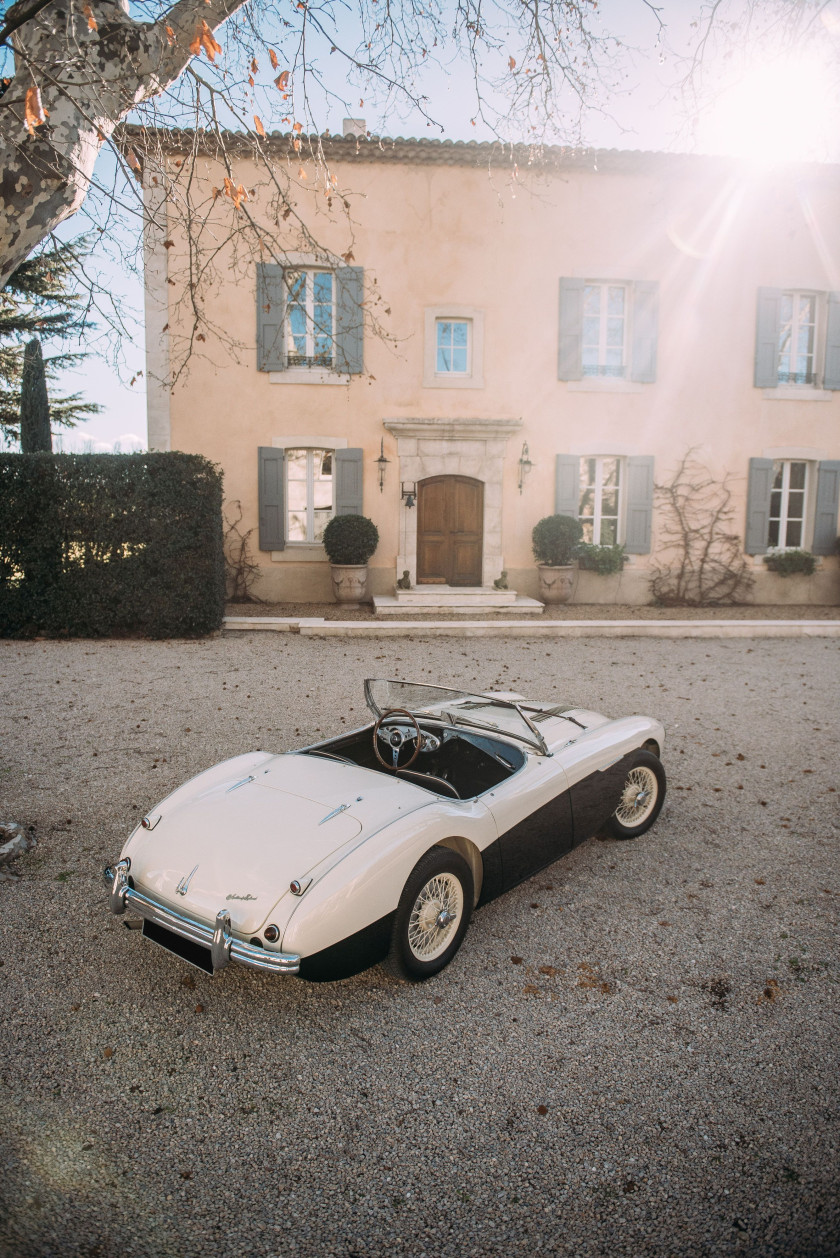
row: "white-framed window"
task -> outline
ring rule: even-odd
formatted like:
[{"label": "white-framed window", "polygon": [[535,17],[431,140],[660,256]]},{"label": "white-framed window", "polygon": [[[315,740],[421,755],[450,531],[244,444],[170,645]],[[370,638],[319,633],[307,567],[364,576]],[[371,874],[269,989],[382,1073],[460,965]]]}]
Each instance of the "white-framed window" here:
[{"label": "white-framed window", "polygon": [[333,451],[328,449],[286,448],[286,544],[303,543],[321,543],[325,527],[334,514],[334,464]]},{"label": "white-framed window", "polygon": [[445,376],[468,376],[471,368],[472,324],[471,319],[440,318],[435,321],[435,374]]},{"label": "white-framed window", "polygon": [[767,543],[771,549],[800,548],[803,544],[807,498],[809,486],[808,463],[802,460],[774,460]]},{"label": "white-framed window", "polygon": [[757,305],[754,386],[764,389],[765,400],[830,401],[832,392],[840,391],[840,296],[837,292],[806,288],[780,288],[760,287],[757,292]]},{"label": "white-framed window", "polygon": [[484,312],[472,307],[449,305],[425,308],[424,316],[423,388],[484,388],[483,368]]},{"label": "white-framed window", "polygon": [[335,276],[331,270],[303,268],[285,271],[286,293],[286,362],[288,368],[331,368],[335,360]]},{"label": "white-framed window", "polygon": [[621,530],[621,498],[623,487],[622,460],[618,457],[610,456],[584,457],[580,459],[578,516],[583,528],[583,542],[597,545],[618,545]]},{"label": "white-framed window", "polygon": [[780,307],[779,349],[778,360],[778,384],[811,385],[815,383],[815,357],[816,353],[818,297],[817,293],[793,290],[782,292]]},{"label": "white-framed window", "polygon": [[626,285],[618,284],[587,282],[583,291],[582,352],[582,369],[584,377],[622,378],[626,375],[627,359],[628,298]]}]

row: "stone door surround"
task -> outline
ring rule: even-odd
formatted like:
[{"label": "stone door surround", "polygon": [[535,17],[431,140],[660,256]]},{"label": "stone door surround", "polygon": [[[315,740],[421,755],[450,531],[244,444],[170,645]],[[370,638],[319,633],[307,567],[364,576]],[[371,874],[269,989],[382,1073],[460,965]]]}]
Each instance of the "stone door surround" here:
[{"label": "stone door surround", "polygon": [[[382,424],[397,440],[399,480],[417,482],[433,476],[462,475],[484,482],[484,500],[482,586],[490,587],[503,570],[502,533],[502,495],[504,459],[508,437],[522,430],[521,419],[482,419],[416,418],[412,419],[385,419]],[[407,568],[413,586],[417,580],[417,512],[401,500],[399,511],[399,548],[396,569],[397,577]]]}]

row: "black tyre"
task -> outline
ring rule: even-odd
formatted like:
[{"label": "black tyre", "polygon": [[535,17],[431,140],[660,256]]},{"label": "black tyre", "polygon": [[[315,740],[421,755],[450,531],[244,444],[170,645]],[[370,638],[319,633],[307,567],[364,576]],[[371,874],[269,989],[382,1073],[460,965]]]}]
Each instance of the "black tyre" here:
[{"label": "black tyre", "polygon": [[395,976],[417,982],[431,977],[439,972],[451,961],[461,944],[471,917],[474,895],[474,882],[469,865],[459,854],[446,848],[436,846],[423,855],[408,878],[395,916],[390,951],[384,966]]},{"label": "black tyre", "polygon": [[607,830],[614,837],[620,839],[632,839],[646,832],[655,823],[664,802],[666,791],[666,775],[660,759],[649,751],[638,750],[631,759],[619,802],[615,812],[607,823]]}]

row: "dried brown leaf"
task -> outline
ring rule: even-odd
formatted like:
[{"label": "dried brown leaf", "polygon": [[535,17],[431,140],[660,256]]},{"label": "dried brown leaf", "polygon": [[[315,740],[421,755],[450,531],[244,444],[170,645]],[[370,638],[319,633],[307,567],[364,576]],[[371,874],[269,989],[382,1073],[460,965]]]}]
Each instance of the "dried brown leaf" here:
[{"label": "dried brown leaf", "polygon": [[34,135],[34,128],[43,124],[48,116],[48,112],[44,109],[41,99],[40,90],[37,86],[28,87],[25,97],[25,124],[31,135]]},{"label": "dried brown leaf", "polygon": [[197,28],[194,38],[189,47],[190,54],[197,55],[203,47],[209,61],[214,62],[216,57],[222,50],[221,46],[216,40],[211,29],[203,19],[201,23]]}]

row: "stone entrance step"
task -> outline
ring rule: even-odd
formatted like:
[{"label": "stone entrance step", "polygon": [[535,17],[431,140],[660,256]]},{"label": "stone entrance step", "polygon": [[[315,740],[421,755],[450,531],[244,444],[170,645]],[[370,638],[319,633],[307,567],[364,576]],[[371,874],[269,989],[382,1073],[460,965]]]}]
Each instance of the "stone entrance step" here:
[{"label": "stone entrance step", "polygon": [[453,587],[443,584],[416,587],[409,590],[397,590],[393,596],[376,596],[373,600],[376,617],[426,617],[443,614],[493,616],[499,614],[519,616],[540,615],[543,611],[543,604],[536,600],[517,595],[516,591],[482,587]]}]

